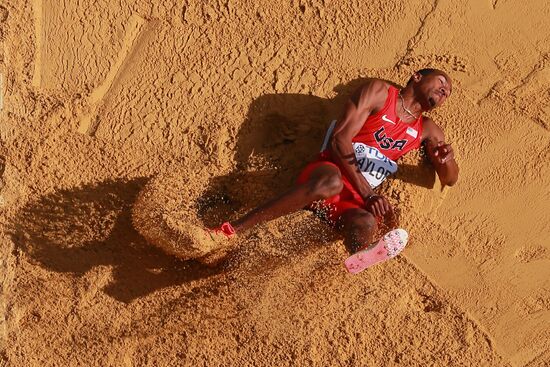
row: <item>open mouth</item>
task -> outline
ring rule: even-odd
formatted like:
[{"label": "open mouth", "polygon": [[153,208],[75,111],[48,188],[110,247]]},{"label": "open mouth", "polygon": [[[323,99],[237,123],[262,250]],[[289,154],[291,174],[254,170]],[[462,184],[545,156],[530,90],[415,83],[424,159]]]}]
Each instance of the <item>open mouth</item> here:
[{"label": "open mouth", "polygon": [[428,100],[428,101],[430,105],[430,107],[434,107],[436,104],[436,102],[433,97],[429,97]]}]

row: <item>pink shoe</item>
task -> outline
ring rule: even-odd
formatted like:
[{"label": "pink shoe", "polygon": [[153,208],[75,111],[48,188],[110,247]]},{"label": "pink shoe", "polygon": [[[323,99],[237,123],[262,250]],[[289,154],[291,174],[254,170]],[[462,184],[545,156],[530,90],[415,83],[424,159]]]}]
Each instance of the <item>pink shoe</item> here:
[{"label": "pink shoe", "polygon": [[398,255],[403,250],[407,243],[408,239],[408,235],[406,231],[402,229],[394,229],[382,237],[376,245],[367,247],[367,248],[359,251],[347,258],[344,263],[348,271],[353,274],[356,274],[371,266],[392,258]]}]

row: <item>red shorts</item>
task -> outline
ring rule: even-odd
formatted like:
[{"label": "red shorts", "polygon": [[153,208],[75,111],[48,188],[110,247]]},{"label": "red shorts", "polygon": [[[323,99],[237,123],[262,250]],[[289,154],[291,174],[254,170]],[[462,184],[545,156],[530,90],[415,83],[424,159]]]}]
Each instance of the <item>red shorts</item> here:
[{"label": "red shorts", "polygon": [[[341,192],[338,194],[326,199],[317,201],[313,203],[306,208],[315,212],[317,215],[333,224],[335,224],[343,213],[350,209],[361,208],[365,208],[365,202],[357,192],[344,174],[342,174],[342,178],[344,186]],[[333,167],[339,168],[336,164],[321,155],[319,159],[308,164],[301,172],[297,179],[297,183],[300,184],[306,183],[310,178],[312,172],[317,168],[324,165],[335,166]]]}]

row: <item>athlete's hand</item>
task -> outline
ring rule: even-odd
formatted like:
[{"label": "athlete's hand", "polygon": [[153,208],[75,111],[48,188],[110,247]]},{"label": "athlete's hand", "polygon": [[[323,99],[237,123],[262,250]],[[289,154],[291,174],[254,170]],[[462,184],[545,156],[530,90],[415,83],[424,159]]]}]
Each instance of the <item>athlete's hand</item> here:
[{"label": "athlete's hand", "polygon": [[448,144],[442,141],[440,141],[434,147],[432,144],[432,148],[433,156],[438,163],[443,164],[450,160],[454,159],[454,152],[452,147],[451,144]]},{"label": "athlete's hand", "polygon": [[388,214],[393,212],[393,208],[385,197],[377,195],[371,195],[366,199],[365,204],[365,209],[371,213],[376,217],[382,217]]}]

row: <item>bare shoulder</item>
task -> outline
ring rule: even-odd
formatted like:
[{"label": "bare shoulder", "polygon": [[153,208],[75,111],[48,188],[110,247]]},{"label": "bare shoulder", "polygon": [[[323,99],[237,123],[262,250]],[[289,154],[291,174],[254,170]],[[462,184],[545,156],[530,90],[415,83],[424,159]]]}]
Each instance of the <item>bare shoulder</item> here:
[{"label": "bare shoulder", "polygon": [[362,88],[375,90],[380,91],[387,91],[390,86],[390,83],[385,80],[376,78],[371,78],[366,80],[365,84],[363,84]]},{"label": "bare shoulder", "polygon": [[365,107],[371,110],[377,110],[383,107],[388,95],[390,84],[384,80],[372,78],[367,80],[361,87],[359,87],[352,97],[353,102],[359,107]]},{"label": "bare shoulder", "polygon": [[427,116],[423,116],[422,123],[423,124],[422,129],[422,141],[431,140],[437,143],[445,140],[443,131],[440,126],[437,125],[431,118]]}]

